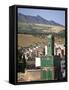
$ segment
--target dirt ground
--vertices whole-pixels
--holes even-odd
[[[38,70],[26,70],[25,73],[20,72],[17,74],[18,78],[18,82],[31,81],[40,80],[40,69],[36,69]]]

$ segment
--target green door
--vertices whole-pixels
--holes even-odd
[[[41,78],[42,80],[46,80],[46,72],[47,71],[43,70],[41,72]]]
[[[47,72],[47,76],[46,74],[48,80],[52,80],[52,71],[48,70]]]
[[[45,71],[46,70],[42,70],[41,73],[41,79],[44,80],[53,80],[53,71],[49,70]]]

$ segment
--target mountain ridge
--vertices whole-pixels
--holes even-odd
[[[52,20],[49,20],[45,19],[39,15],[35,16],[27,15],[21,14],[23,13],[18,13],[18,21],[22,22],[31,23],[46,24],[49,25],[61,26],[64,27],[64,25],[62,25]]]

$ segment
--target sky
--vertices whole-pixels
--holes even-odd
[[[36,9],[22,8],[18,8],[18,13],[21,13],[25,15],[36,16],[38,15],[44,18],[44,19],[51,20],[52,20],[60,24],[65,26],[65,11],[57,10],[48,10],[44,9],[46,10],[42,9]]]

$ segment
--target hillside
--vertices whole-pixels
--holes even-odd
[[[47,35],[34,35],[22,34],[18,34],[18,46],[24,47],[28,47],[32,46],[30,47],[38,45],[36,46],[40,45],[38,46],[42,45],[40,46],[47,45]],[[64,44],[65,43],[65,39],[63,37],[59,36],[55,36],[54,39],[55,43],[60,44]]]
[[[44,24],[51,25],[62,26],[64,26],[52,20],[48,21],[50,20],[47,20],[40,16],[39,15],[35,16],[26,15],[19,13],[18,14],[18,20],[19,22],[32,23]]]
[[[51,21],[45,19],[38,15],[36,16],[32,16],[21,14],[19,12],[18,17],[18,33],[31,34],[47,34],[45,35],[50,34],[64,36],[65,34],[65,27],[64,26],[59,24],[54,21],[51,20]]]

